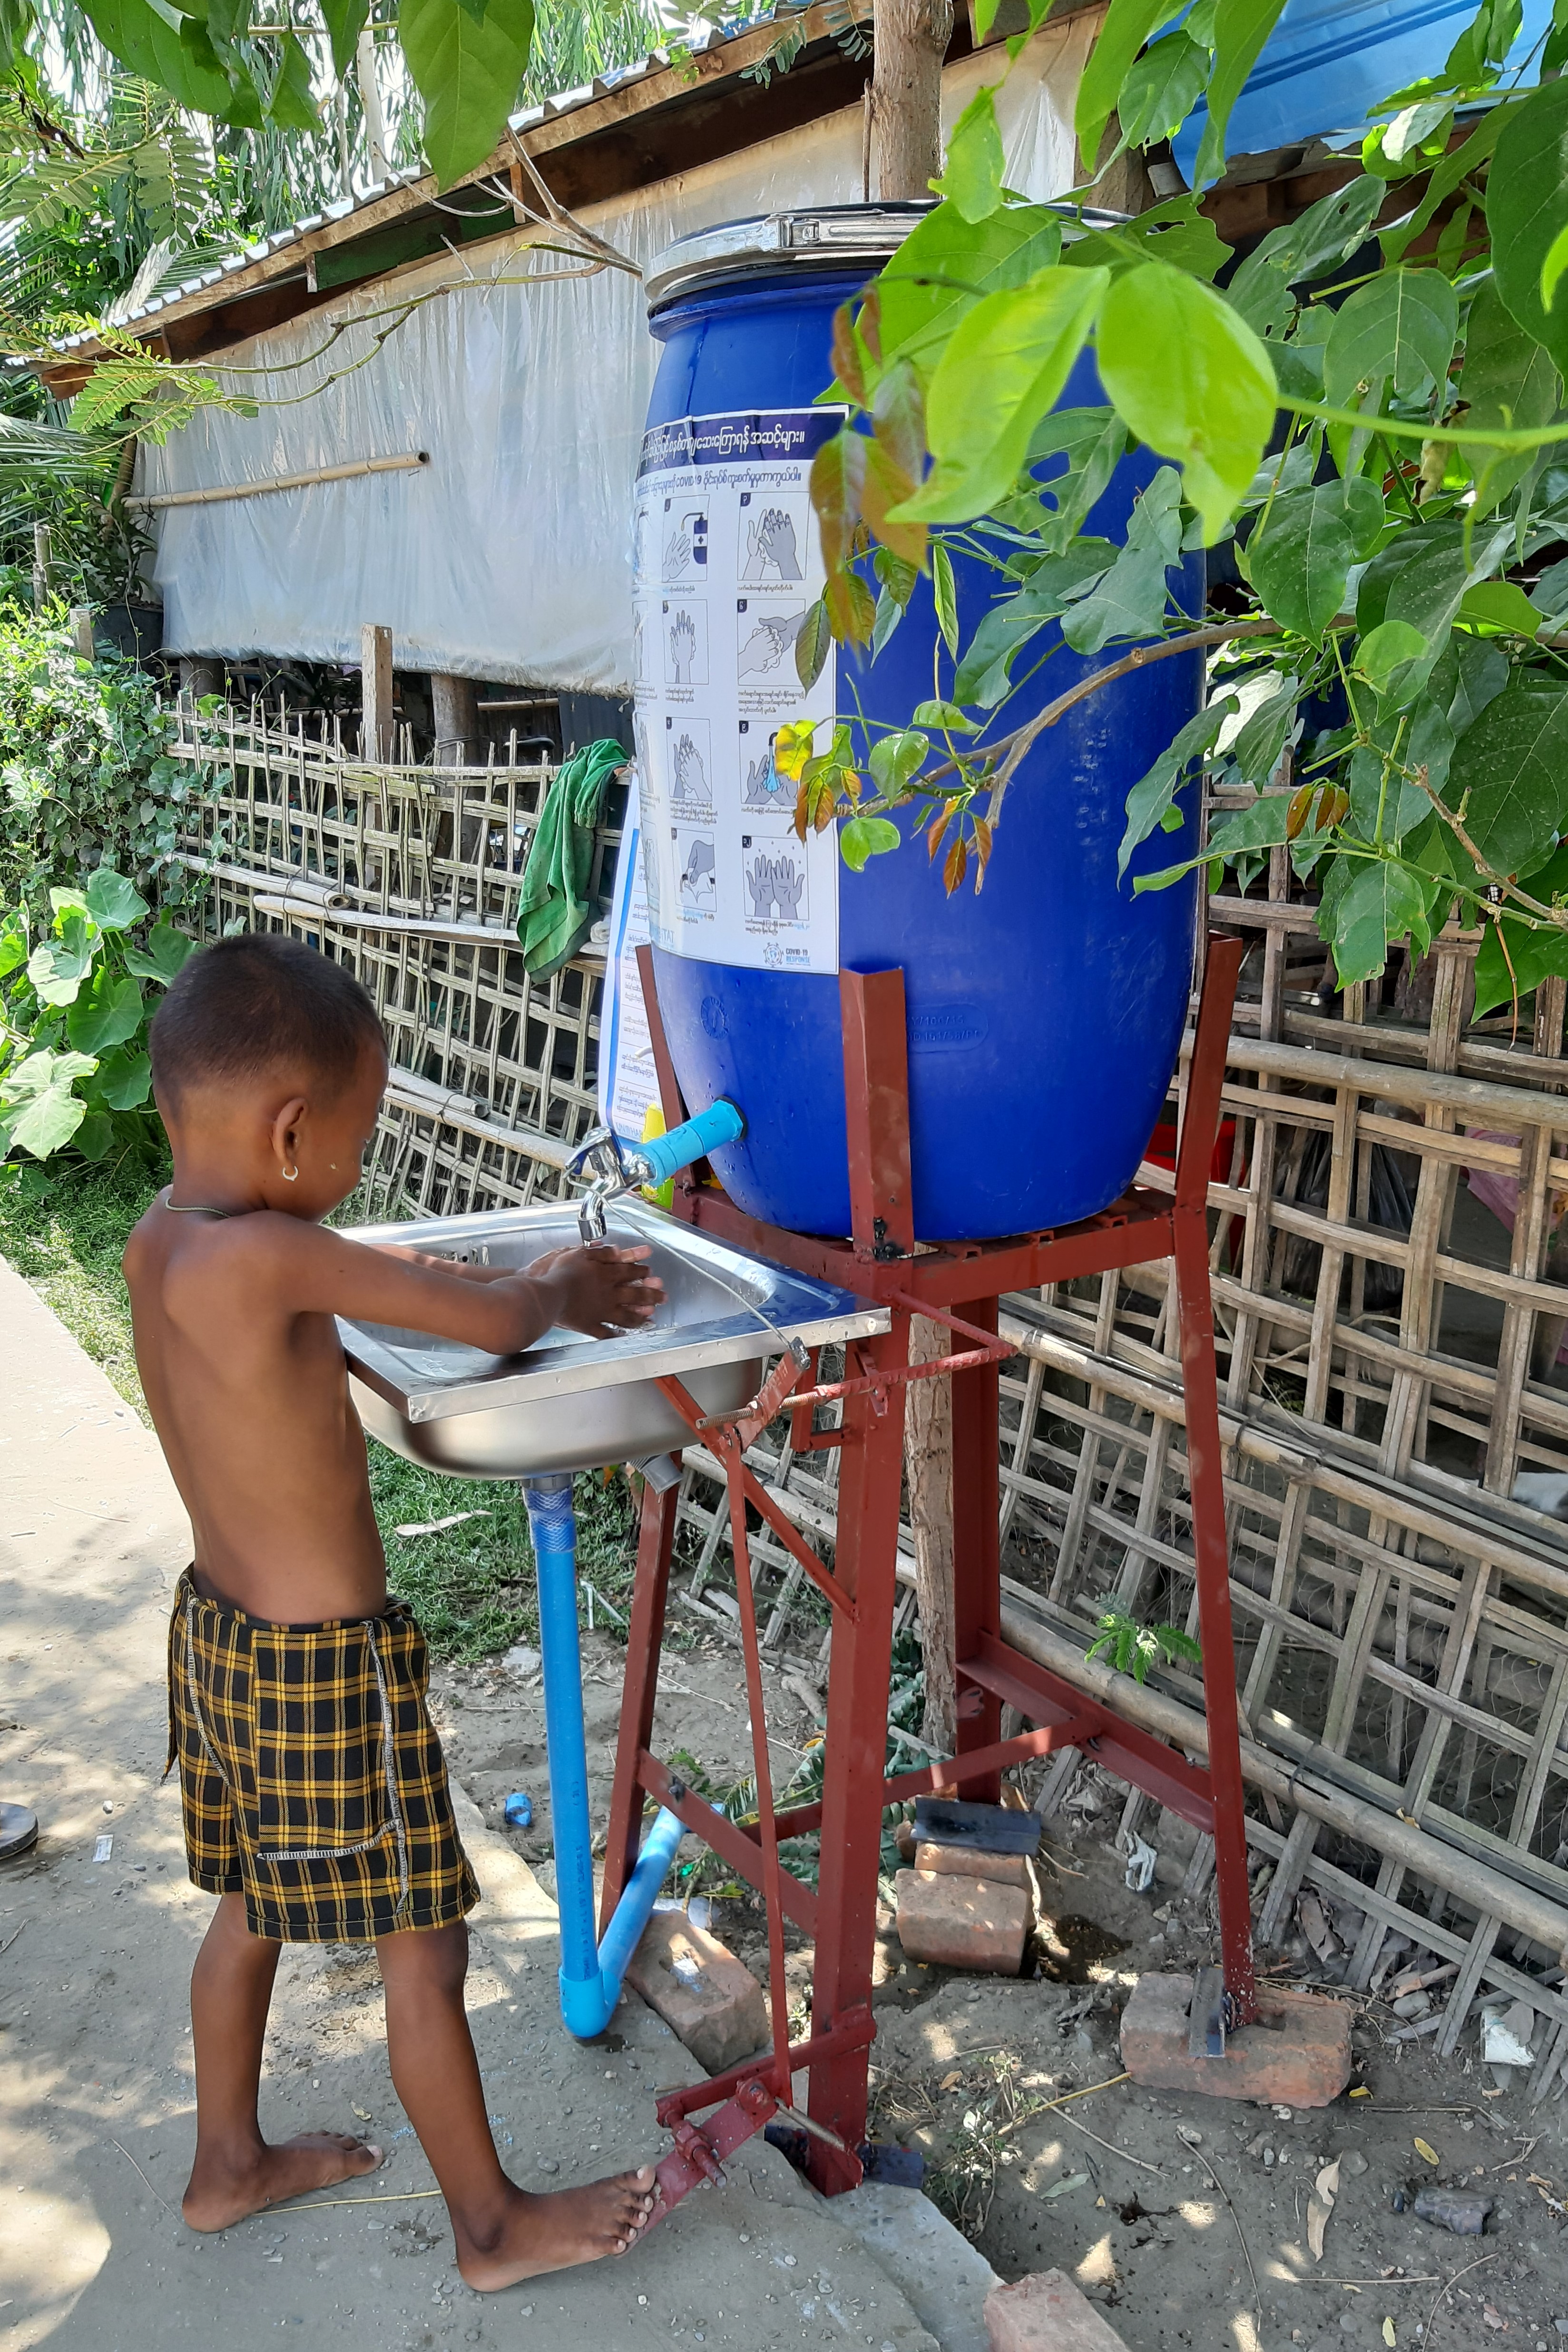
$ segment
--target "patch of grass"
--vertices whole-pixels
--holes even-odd
[[[411,1465],[372,1440],[368,1449],[372,1496],[386,1549],[389,1590],[415,1606],[437,1657],[470,1662],[538,1634],[532,1555],[521,1496],[512,1483],[461,1481]],[[57,1174],[26,1166],[0,1183],[0,1253],[32,1286],[144,1421],[148,1419],[135,1362],[129,1303],[119,1265],[126,1239],[160,1181],[141,1172],[64,1162]],[[635,1508],[626,1478],[584,1474],[576,1480],[580,1576],[626,1617],[629,1612],[635,1558]],[[489,1513],[429,1537],[400,1538],[397,1526],[435,1522],[464,1510]]]
[[[35,1164],[25,1165],[0,1186],[0,1253],[36,1290],[144,1422],[148,1419],[134,1356],[129,1300],[119,1266],[126,1238],[163,1179],[123,1163],[117,1169],[64,1161],[56,1175]]]

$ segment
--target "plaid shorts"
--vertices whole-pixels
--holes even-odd
[[[244,1893],[250,1933],[287,1942],[347,1942],[455,1923],[476,1905],[480,1892],[455,1827],[444,1757],[425,1703],[429,1667],[425,1639],[407,1605],[394,1601],[379,1616],[298,1628],[258,1622],[227,1602],[201,1597],[187,1570],[178,1584],[169,1633],[170,1768],[178,1760],[189,1876],[210,1893]]]

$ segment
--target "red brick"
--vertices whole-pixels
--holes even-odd
[[[660,2016],[709,2074],[716,2074],[759,2050],[767,2042],[770,2030],[765,1997],[758,1979],[721,1943],[678,1912],[654,1912],[626,1972],[626,1981]]]
[[[1260,2021],[1228,2035],[1223,2059],[1189,2056],[1187,2016],[1194,1979],[1179,1974],[1142,1975],[1121,2017],[1121,2043],[1123,2063],[1140,2086],[1311,2108],[1329,2105],[1344,2088],[1352,2070],[1350,2006],[1300,1991],[1274,1990],[1259,1990]]]
[[[1018,1854],[993,1854],[977,1848],[921,1841],[914,1849],[913,1866],[920,1871],[984,1880],[990,1885],[1017,1887],[1027,1895],[1031,1890],[1026,1857]]]
[[[912,1959],[969,1969],[1016,1974],[1021,1965],[1029,1923],[1029,1903],[1021,1891],[987,1881],[906,1868],[896,1874],[899,1935],[906,1955]]]
[[[999,2285],[987,2295],[983,2310],[992,2352],[1128,2352],[1123,2340],[1060,2269],[1028,2275],[1012,2284]]]

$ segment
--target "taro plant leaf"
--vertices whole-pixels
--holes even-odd
[[[1121,553],[1109,541],[1079,538],[1062,555],[1046,559],[1019,592],[993,605],[981,621],[959,665],[953,690],[958,701],[992,709],[1007,691],[1012,663],[1023,646],[1107,573]]]
[[[916,361],[934,357],[961,316],[984,296],[1021,286],[1059,259],[1062,239],[1060,217],[1043,206],[1005,206],[977,224],[966,222],[954,205],[942,205],[925,217],[904,242],[875,284],[880,306],[880,337],[884,364],[901,353]]]
[[[116,1111],[133,1109],[146,1102],[152,1091],[152,1070],[150,1055],[146,1051],[129,1052],[121,1051],[111,1052],[101,1060],[90,1086],[93,1099]]]
[[[128,929],[150,911],[147,903],[128,879],[108,867],[99,866],[88,881],[84,901],[86,910],[101,933]]]
[[[1247,560],[1252,585],[1268,613],[1286,626],[1321,643],[1325,628],[1340,611],[1350,568],[1366,550],[1366,539],[1382,526],[1383,499],[1372,483],[1354,478],[1279,495],[1247,543]]]
[[[1185,496],[1201,515],[1206,544],[1218,538],[1258,469],[1276,412],[1275,378],[1265,345],[1213,289],[1168,264],[1150,263],[1116,278],[1105,296],[1097,337],[1100,371],[1107,392],[1131,431],[1160,454],[1182,464]]]
[[[1556,237],[1568,224],[1568,80],[1558,79],[1542,84],[1509,114],[1499,133],[1487,183],[1487,218],[1491,236],[1491,256],[1498,293],[1518,324],[1551,353],[1560,371],[1568,369],[1568,306],[1560,296],[1549,311],[1542,299],[1542,271]]]
[[[1368,411],[1381,405],[1381,386],[1389,383],[1400,395],[1415,397],[1427,382],[1444,384],[1458,332],[1458,298],[1452,283],[1436,270],[1399,268],[1382,272],[1350,296],[1337,313],[1325,347],[1324,392],[1330,406],[1353,405],[1364,392]]]
[[[63,1006],[72,1004],[91,965],[95,950],[85,921],[79,914],[67,915],[60,936],[39,943],[28,959],[27,976],[40,1000],[47,1004]]]
[[[29,951],[27,929],[19,915],[13,911],[0,927],[0,978],[4,978],[27,961]]]
[[[155,979],[167,985],[177,976],[195,943],[191,938],[166,923],[159,923],[151,932],[143,949],[128,942],[125,949],[125,961],[128,971],[136,977]]]
[[[1466,827],[1486,862],[1502,876],[1521,873],[1553,843],[1568,795],[1568,693],[1556,685],[1516,674],[1458,742],[1450,764],[1447,800],[1449,807],[1464,806]]]
[[[1152,44],[1131,68],[1121,85],[1117,111],[1122,139],[1128,146],[1138,150],[1172,136],[1186,119],[1203,90],[1209,68],[1209,51],[1180,29]]]
[[[1466,333],[1466,352],[1458,391],[1468,410],[1462,421],[1467,428],[1524,429],[1548,424],[1556,413],[1560,389],[1557,366],[1542,344],[1521,328],[1505,305],[1492,278],[1486,278],[1472,298]],[[1467,452],[1478,487],[1472,510],[1477,520],[1494,509],[1519,485],[1535,459],[1530,450],[1471,448]]]
[[[1420,884],[1405,867],[1392,859],[1377,858],[1359,862],[1361,868],[1334,905],[1331,945],[1341,984],[1347,986],[1375,977],[1384,968],[1389,942],[1415,930],[1423,950],[1430,940],[1423,935],[1426,911],[1426,895]]]
[[[1208,118],[1194,169],[1194,187],[1200,188],[1225,171],[1227,119],[1282,10],[1284,0],[1218,0],[1214,21],[1215,56],[1207,93]]]
[[[460,0],[402,0],[398,19],[400,40],[411,76],[425,103],[424,147],[440,186],[446,187],[484,161],[498,141],[514,104],[529,53],[534,21],[532,0],[490,0],[477,11]]]
[[[1162,467],[1136,503],[1129,521],[1126,544],[1110,569],[1088,594],[1071,604],[1061,622],[1064,639],[1081,655],[1098,651],[1113,637],[1141,637],[1158,633],[1165,618],[1168,601],[1167,569],[1179,560],[1181,546],[1181,480],[1173,467]]]
[[[1109,272],[1053,268],[1041,271],[1024,287],[989,295],[960,321],[931,379],[926,404],[927,439],[937,465],[914,498],[892,511],[895,521],[961,521],[980,515],[1008,494],[1024,464],[1035,425],[1056,401],[1084,343],[1109,281]]]
[[[1074,127],[1086,170],[1094,172],[1106,124],[1116,106],[1126,78],[1141,50],[1155,33],[1180,11],[1179,0],[1113,0],[1081,74],[1076,103]]]
[[[89,1075],[96,1066],[92,1057],[78,1053],[55,1053],[46,1049],[30,1054],[0,1078],[0,1120],[9,1131],[10,1142],[43,1160],[71,1139],[86,1113],[86,1104],[72,1090],[76,1078]]]
[[[979,89],[954,125],[948,142],[943,176],[931,184],[934,190],[950,200],[967,223],[979,223],[999,208],[1002,201],[1002,183],[1005,163],[1002,140],[995,115],[994,85]]]
[[[840,852],[845,864],[854,872],[860,873],[870,856],[889,853],[900,847],[901,837],[896,824],[888,818],[871,815],[855,815],[843,825],[839,839]]]
[[[140,1028],[143,1015],[142,993],[135,977],[116,978],[101,964],[88,990],[78,995],[68,1014],[67,1029],[70,1043],[78,1052],[96,1057],[129,1041]]]
[[[1236,696],[1227,694],[1189,720],[1147,773],[1132,788],[1125,803],[1127,823],[1118,854],[1118,878],[1124,877],[1131,856],[1163,822],[1186,779],[1191,763],[1212,747],[1226,718],[1240,708]]]

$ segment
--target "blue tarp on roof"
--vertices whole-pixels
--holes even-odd
[[[1439,71],[1455,40],[1476,13],[1476,0],[1288,0],[1280,18],[1230,116],[1226,141],[1229,154],[1262,153],[1313,137],[1363,131],[1369,110],[1392,90]],[[1524,0],[1522,28],[1509,62],[1520,66],[1549,27],[1551,0]],[[1176,161],[1189,182],[1208,116],[1200,105],[1172,142]]]

